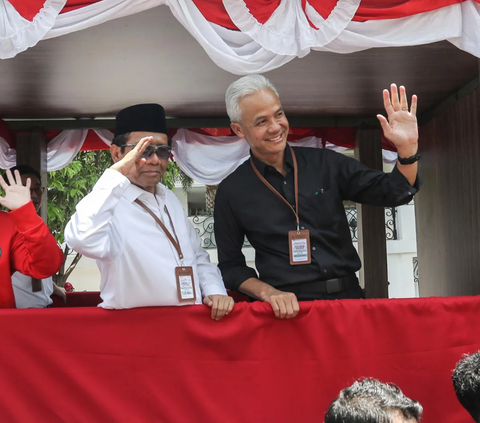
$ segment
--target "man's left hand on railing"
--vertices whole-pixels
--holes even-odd
[[[204,298],[203,303],[207,306],[211,308],[211,318],[215,320],[219,320],[230,313],[233,309],[234,305],[234,301],[232,297],[223,295],[209,295]]]

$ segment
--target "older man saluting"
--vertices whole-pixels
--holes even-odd
[[[360,259],[352,243],[342,200],[381,206],[397,206],[409,202],[418,189],[417,168],[418,129],[415,114],[418,99],[414,96],[409,110],[405,88],[391,85],[391,94],[385,89],[383,96],[387,117],[378,116],[386,137],[398,148],[399,162],[390,174],[368,168],[357,161],[330,150],[295,147],[291,148],[287,144],[289,125],[276,89],[270,81],[261,75],[249,75],[234,82],[226,91],[226,106],[233,131],[248,142],[251,150],[251,158],[240,166],[220,184],[217,192],[215,210],[215,233],[221,271],[227,288],[241,291],[252,297],[269,303],[278,318],[293,318],[299,311],[298,300],[362,298],[363,294],[355,274],[361,267]],[[257,272],[247,266],[241,250],[245,235],[255,250]]]
[[[167,166],[171,150],[164,110],[162,106],[155,104],[143,104],[125,108],[117,114],[115,136],[110,150],[114,163],[101,177],[91,192],[77,205],[76,210],[65,230],[65,239],[69,246],[88,257],[96,258],[101,274],[101,307],[117,309],[137,307],[199,304],[203,303],[212,309],[211,318],[218,320],[233,309],[233,299],[228,297],[218,267],[211,263],[208,254],[201,246],[201,240],[186,216],[179,201],[173,193],[160,183]]]

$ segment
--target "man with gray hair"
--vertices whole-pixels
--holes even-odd
[[[326,413],[324,423],[415,423],[420,422],[423,409],[420,403],[405,396],[398,386],[394,384],[389,384],[383,383],[375,379],[363,379],[342,390],[339,395],[331,404]]]
[[[361,267],[360,259],[352,243],[343,204],[344,200],[385,207],[390,207],[408,203],[418,190],[417,167],[418,130],[416,116],[417,98],[413,95],[410,110],[405,89],[392,84],[390,92],[384,89],[383,97],[387,118],[377,115],[385,136],[397,147],[399,162],[390,174],[368,168],[357,161],[330,150],[287,146],[289,125],[276,88],[262,75],[248,75],[231,84],[226,93],[226,106],[232,130],[249,144],[252,156],[221,183],[217,192],[215,210],[215,234],[218,250],[219,264],[225,284],[229,289],[243,292],[255,299],[269,302],[277,318],[293,318],[299,313],[299,300],[362,298],[363,294],[355,274]],[[246,235],[256,254],[255,262],[258,273],[247,265],[241,250]]]
[[[480,423],[480,350],[477,353],[466,356],[458,362],[453,372],[452,377],[454,388],[458,399],[461,404],[469,413],[475,422]]]

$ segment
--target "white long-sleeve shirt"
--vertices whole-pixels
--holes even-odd
[[[151,306],[188,305],[178,301],[175,273],[175,268],[180,265],[180,260],[174,247],[151,215],[134,202],[137,197],[157,215],[173,235],[173,230],[168,217],[164,210],[166,204],[172,220],[184,257],[183,266],[192,266],[193,270],[196,294],[196,304],[200,304],[203,296],[212,295],[227,295],[218,267],[210,262],[209,255],[201,246],[201,239],[187,218],[179,201],[173,193],[161,184],[158,184],[154,195],[134,185],[122,174],[112,169],[107,169],[98,181],[91,192],[77,205],[76,211],[65,228],[65,239],[68,245],[79,253],[96,260],[101,273],[101,307],[115,309]]]
[[[16,306],[18,309],[31,308],[44,308],[48,306],[54,301],[50,298],[53,293],[53,281],[51,277],[41,280],[42,290],[35,292],[32,291],[32,278],[16,271],[12,276],[12,284],[14,292]]]

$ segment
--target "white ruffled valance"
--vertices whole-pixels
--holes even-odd
[[[13,57],[19,53],[37,44],[55,24],[58,16],[60,12],[66,4],[66,0],[46,0],[41,8],[39,8],[33,20],[29,21],[20,15],[10,2],[3,0],[0,4],[0,58],[4,59]]]
[[[182,171],[196,181],[208,185],[217,185],[231,173],[250,156],[250,149],[245,140],[236,136],[213,136],[202,134],[184,129],[179,129],[172,139],[173,157]],[[88,133],[87,129],[82,130],[64,130],[47,144],[47,170],[52,171],[61,169],[68,165],[76,156],[83,146]],[[16,165],[16,150],[9,147],[7,141],[0,137],[0,167],[4,169],[10,168]],[[323,139],[313,136],[309,136],[289,144],[296,146],[319,148],[323,148]],[[102,129],[92,129],[97,137],[105,144],[105,148],[109,147],[113,138],[113,132]],[[394,163],[397,157],[396,153],[383,149],[383,155],[385,163]],[[324,147],[340,152],[348,148],[326,142]]]
[[[385,0],[378,5],[385,15],[362,21],[353,19],[361,4],[361,0],[339,0],[325,18],[314,7],[322,2],[307,1],[304,8],[302,0],[281,0],[269,18],[262,23],[251,13],[246,0],[224,0],[222,5],[215,3],[223,0],[213,0],[209,3],[225,13],[224,20],[230,20],[239,30],[226,28],[216,23],[217,15],[208,16],[208,7],[199,7],[191,0],[103,0],[91,3],[72,11],[59,14],[66,0],[45,0],[44,5],[32,21],[23,18],[8,1],[4,0],[0,10],[4,24],[0,29],[0,58],[11,58],[42,40],[63,35],[162,5],[167,5],[173,14],[202,46],[213,61],[221,68],[235,74],[261,73],[280,67],[296,57],[303,57],[312,50],[349,53],[375,47],[408,46],[425,44],[445,40],[480,58],[480,0],[452,1],[441,4],[451,4],[443,7],[437,6],[433,3],[406,1],[407,16],[392,18],[388,4],[393,8],[400,6],[398,1]]]

